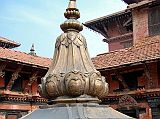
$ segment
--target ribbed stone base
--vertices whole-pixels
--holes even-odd
[[[41,109],[36,110],[29,114],[24,117],[20,118],[23,119],[134,119],[121,113],[111,108],[111,107],[99,105],[100,104],[90,103],[73,103],[71,104],[57,104],[49,106],[43,106],[39,108]]]

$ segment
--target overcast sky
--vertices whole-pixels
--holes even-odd
[[[0,0],[0,36],[8,38],[17,42],[21,44],[21,46],[15,50],[19,50],[25,52],[29,52],[32,43],[36,44],[35,45],[35,48],[37,55],[47,57],[52,57],[54,49],[54,44],[56,39],[62,32],[59,26],[65,19],[63,15],[64,12],[68,5],[68,0]],[[125,9],[127,5],[120,0],[77,0],[77,6],[79,9],[81,13],[81,18],[78,20],[83,23],[90,20],[110,14]],[[89,30],[85,27],[82,33],[83,33],[87,40],[89,52],[91,57],[93,57],[97,55],[98,54],[103,53],[108,51],[106,43],[102,42],[103,37],[101,35]]]

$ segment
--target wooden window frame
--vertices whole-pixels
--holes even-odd
[[[149,8],[148,20],[148,24],[149,36],[151,36],[160,35],[160,5],[156,6],[153,6]]]

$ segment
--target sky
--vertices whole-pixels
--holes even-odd
[[[65,19],[63,15],[68,5],[69,0],[0,0],[0,36],[5,37],[9,39],[17,42],[21,44],[21,46],[15,49],[21,51],[29,53],[32,43],[34,43],[36,52],[38,56],[40,56],[52,58],[54,50],[54,44],[57,38],[62,32],[59,25],[65,21]],[[120,0],[77,0],[77,6],[81,13],[81,17],[79,20],[81,23],[110,14],[116,12],[126,9],[127,5]],[[101,40],[103,40],[103,36],[84,27],[82,34],[86,37],[87,41],[88,49],[91,57],[94,57],[98,54],[108,52],[108,47],[106,43]]]

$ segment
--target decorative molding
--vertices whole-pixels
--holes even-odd
[[[27,95],[21,96],[13,96],[3,95],[0,99],[0,100],[3,104],[3,101],[16,102],[20,102],[24,103],[28,102],[41,103],[45,103],[49,100],[40,97],[38,96],[31,96]]]
[[[121,108],[126,107],[127,109],[132,108],[137,106],[137,102],[134,98],[129,95],[123,95],[120,99],[119,97],[119,102],[118,107]]]

